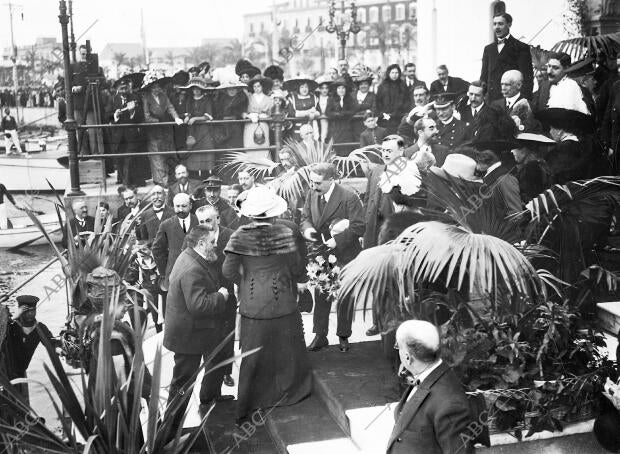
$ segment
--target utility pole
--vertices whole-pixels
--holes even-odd
[[[144,63],[145,66],[148,70],[149,66],[149,59],[146,41],[146,36],[144,22],[143,14],[143,10],[141,7],[140,12],[140,32],[142,48]]]
[[[19,122],[19,113],[18,106],[19,108],[18,89],[17,64],[17,49],[14,38],[13,15],[14,11],[21,8],[23,6],[14,4],[10,2],[4,5],[9,7],[10,27],[11,43],[12,51],[12,55],[11,59],[13,63],[13,87],[16,109],[16,117]]]

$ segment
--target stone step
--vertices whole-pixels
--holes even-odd
[[[389,363],[384,357],[381,341],[353,343],[348,353],[341,353],[335,345],[318,352],[312,353],[314,384],[314,397],[320,400],[340,429],[365,453],[379,453],[384,452],[394,424],[393,412],[401,393],[396,377]],[[595,439],[592,433],[593,420],[567,425],[562,433],[541,432],[522,442],[507,434],[491,435],[491,448],[478,448],[476,452],[509,454],[532,453],[589,453],[596,454],[605,452]]]
[[[293,406],[274,408],[266,414],[266,426],[273,440],[278,453],[283,454],[301,454],[322,452],[326,453],[357,454],[361,452],[345,433],[341,430],[331,417],[327,409],[316,395],[312,395],[301,402]]]
[[[616,301],[614,302],[605,302],[597,304],[597,314],[601,328],[606,331],[615,336],[620,330],[620,301]]]

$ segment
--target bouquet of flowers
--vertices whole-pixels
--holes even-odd
[[[327,296],[328,299],[335,300],[338,294],[340,286],[340,273],[341,269],[337,264],[337,258],[333,255],[329,255],[327,259],[320,255],[315,258],[310,260],[306,267],[308,279],[307,285],[316,289]]]

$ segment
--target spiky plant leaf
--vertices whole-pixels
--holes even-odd
[[[560,41],[553,46],[551,51],[556,52],[564,52],[571,56],[572,61],[577,61],[589,56],[594,56],[599,54],[614,55],[620,48],[620,32],[606,34],[589,36],[583,36]]]

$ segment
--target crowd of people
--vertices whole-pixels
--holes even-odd
[[[501,14],[493,18],[496,40],[484,48],[480,79],[470,82],[450,75],[447,65],[437,67],[438,78],[428,85],[416,77],[415,64],[389,66],[375,93],[370,90],[374,76],[364,67],[350,68],[340,61],[337,77],[297,77],[285,80],[282,69],[271,65],[262,72],[243,59],[237,65],[238,80],[214,82],[206,64],[168,78],[154,72],[127,75],[118,80],[102,117],[114,124],[175,122],[164,126],[119,128],[108,135],[112,152],[167,151],[252,148],[246,152],[266,158],[273,139],[269,121],[277,111],[287,113],[287,137],[309,145],[334,140],[337,154],[345,157],[353,148],[378,151],[382,161],[372,163],[363,197],[342,183],[335,164],[315,161],[309,169],[306,190],[299,200],[285,200],[264,181],[257,181],[251,165],[237,174],[238,184],[228,184],[228,194],[221,194],[229,175],[218,175],[215,156],[207,154],[178,155],[173,167],[163,155],[150,155],[150,176],[132,158],[117,160],[122,204],[115,215],[103,201],[92,218],[84,201],[76,200],[64,241],[80,241],[85,232],[123,231],[122,226],[134,222],[136,239],[151,249],[158,273],[161,308],[153,312],[153,323],[164,332],[164,345],[175,354],[170,397],[182,391],[202,362],[234,328],[237,309],[240,315],[240,345],[242,353],[261,346],[261,351],[241,360],[237,416],[241,422],[255,409],[296,403],[310,393],[308,353],[326,348],[332,298],[319,292],[313,296],[313,341],[305,347],[298,300],[308,291],[306,269],[309,255],[346,265],[363,249],[385,242],[391,220],[404,214],[419,220],[422,208],[434,203],[417,187],[413,194],[405,190],[407,172],[419,176],[426,173],[486,189],[485,194],[495,202],[497,220],[523,210],[526,203],[553,184],[613,174],[620,96],[619,75],[610,73],[595,87],[581,84],[603,71],[593,65],[573,64],[567,54],[549,53],[547,66],[534,73],[528,46],[510,35],[511,15]],[[424,322],[405,322],[394,335],[400,362],[413,378],[397,410],[397,421],[387,452],[471,452],[460,437],[472,420],[462,390],[450,368],[441,362],[437,329]],[[230,367],[204,377],[200,395],[202,404],[232,398],[222,393],[222,384],[234,386]],[[337,310],[338,349],[345,354],[350,350],[352,311]],[[300,165],[293,150],[284,148],[277,157],[280,164],[273,177],[293,172]],[[141,200],[135,186],[152,177],[154,185],[148,200]],[[76,71],[72,85],[77,107],[84,90]],[[88,123],[89,105],[84,101],[78,120]],[[231,339],[218,358],[232,355]],[[250,121],[226,124],[210,123],[213,119]],[[379,334],[376,325],[367,331],[368,336]],[[421,393],[432,396],[427,401],[415,398]],[[80,139],[85,146],[90,140],[87,133]]]
[[[39,86],[41,87],[26,86],[18,88],[16,97],[13,88],[5,88],[0,91],[0,106],[15,107],[19,106],[23,108],[28,107],[55,107],[55,97],[54,90],[46,85]]]

